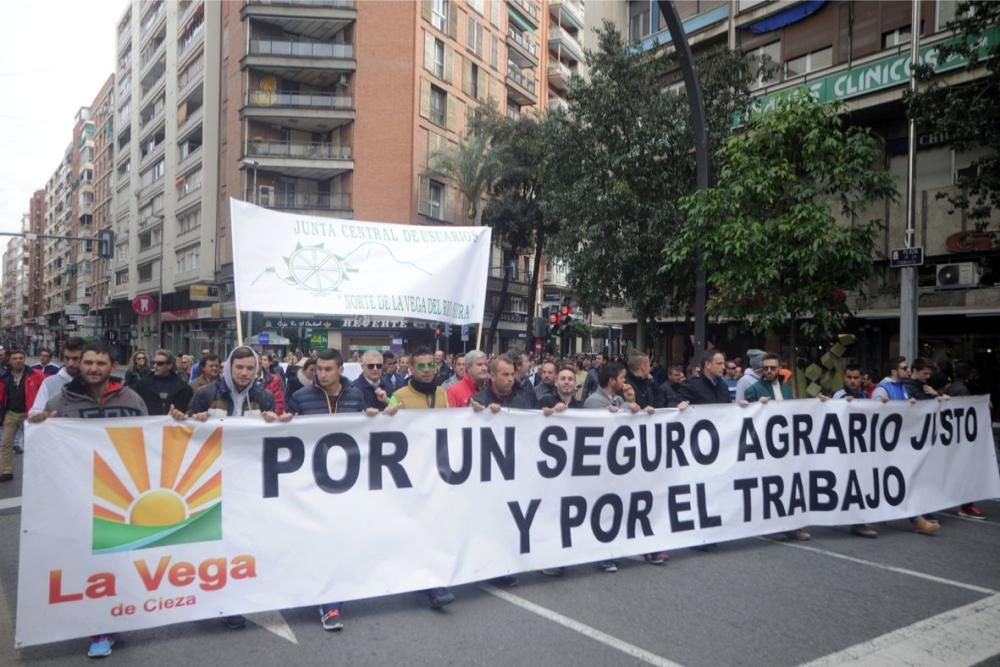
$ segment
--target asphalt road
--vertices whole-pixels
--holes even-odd
[[[980,503],[990,519],[976,522],[942,511],[940,535],[927,537],[911,533],[905,521],[880,525],[877,541],[854,537],[845,529],[815,528],[810,543],[783,543],[760,538],[727,543],[715,553],[676,551],[663,567],[628,559],[614,575],[581,566],[556,579],[529,572],[513,590],[471,585],[455,588],[457,601],[442,611],[429,610],[422,595],[412,594],[352,602],[345,609],[345,629],[337,634],[322,631],[314,607],[255,615],[245,630],[231,631],[213,620],[124,633],[108,661],[133,665],[311,665],[347,662],[353,665],[636,665],[685,666],[818,664],[935,665],[1000,664],[1000,501]],[[64,665],[85,662],[86,638],[15,651],[14,642],[20,491],[20,469],[14,482],[0,485],[0,664]]]

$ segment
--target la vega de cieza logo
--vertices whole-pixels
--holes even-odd
[[[194,440],[194,427],[187,425],[163,426],[161,456],[149,456],[142,427],[105,428],[107,434],[114,446],[115,456],[106,459],[95,449],[93,469],[93,521],[92,550],[94,554],[124,552],[140,549],[222,539],[222,475],[220,459],[222,451],[222,427],[216,428],[201,441]]]

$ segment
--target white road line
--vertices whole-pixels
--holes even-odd
[[[660,667],[681,667],[681,665],[580,622],[494,586],[484,584],[479,586],[481,590],[512,604],[619,651],[648,664]]]
[[[887,571],[906,575],[960,588],[987,595],[992,595],[1000,593],[1000,591],[988,588],[936,576],[913,570],[884,564],[814,547],[801,544],[775,540],[764,537],[758,537],[757,539],[788,547],[802,550],[873,567]]]
[[[950,520],[951,518],[982,525],[990,525],[1000,527],[1000,522],[990,520],[986,519],[976,519],[967,517],[963,517],[956,514],[949,514],[948,516]]]
[[[850,665],[860,667],[901,667],[905,665],[920,665],[924,667],[950,667],[956,665],[971,665],[988,659],[1000,652],[1000,634],[996,630],[1000,625],[1000,595],[995,595],[934,616],[808,663],[803,667],[832,667],[838,665]]]
[[[297,638],[280,611],[268,611],[244,615],[246,619],[276,635],[294,644],[297,644]]]
[[[20,507],[21,503],[21,497],[14,497],[8,498],[0,499],[0,510],[10,509],[13,508]]]

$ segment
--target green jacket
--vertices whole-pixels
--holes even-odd
[[[749,387],[745,393],[745,400],[749,402],[758,401],[765,396],[771,400],[775,399],[772,384],[761,379]],[[792,400],[793,398],[791,387],[787,385],[779,378],[779,384],[781,388],[782,396],[783,400]]]

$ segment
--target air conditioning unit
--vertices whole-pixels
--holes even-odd
[[[940,289],[955,289],[973,287],[978,285],[982,275],[982,271],[978,263],[972,262],[938,265],[936,272],[936,286]]]

